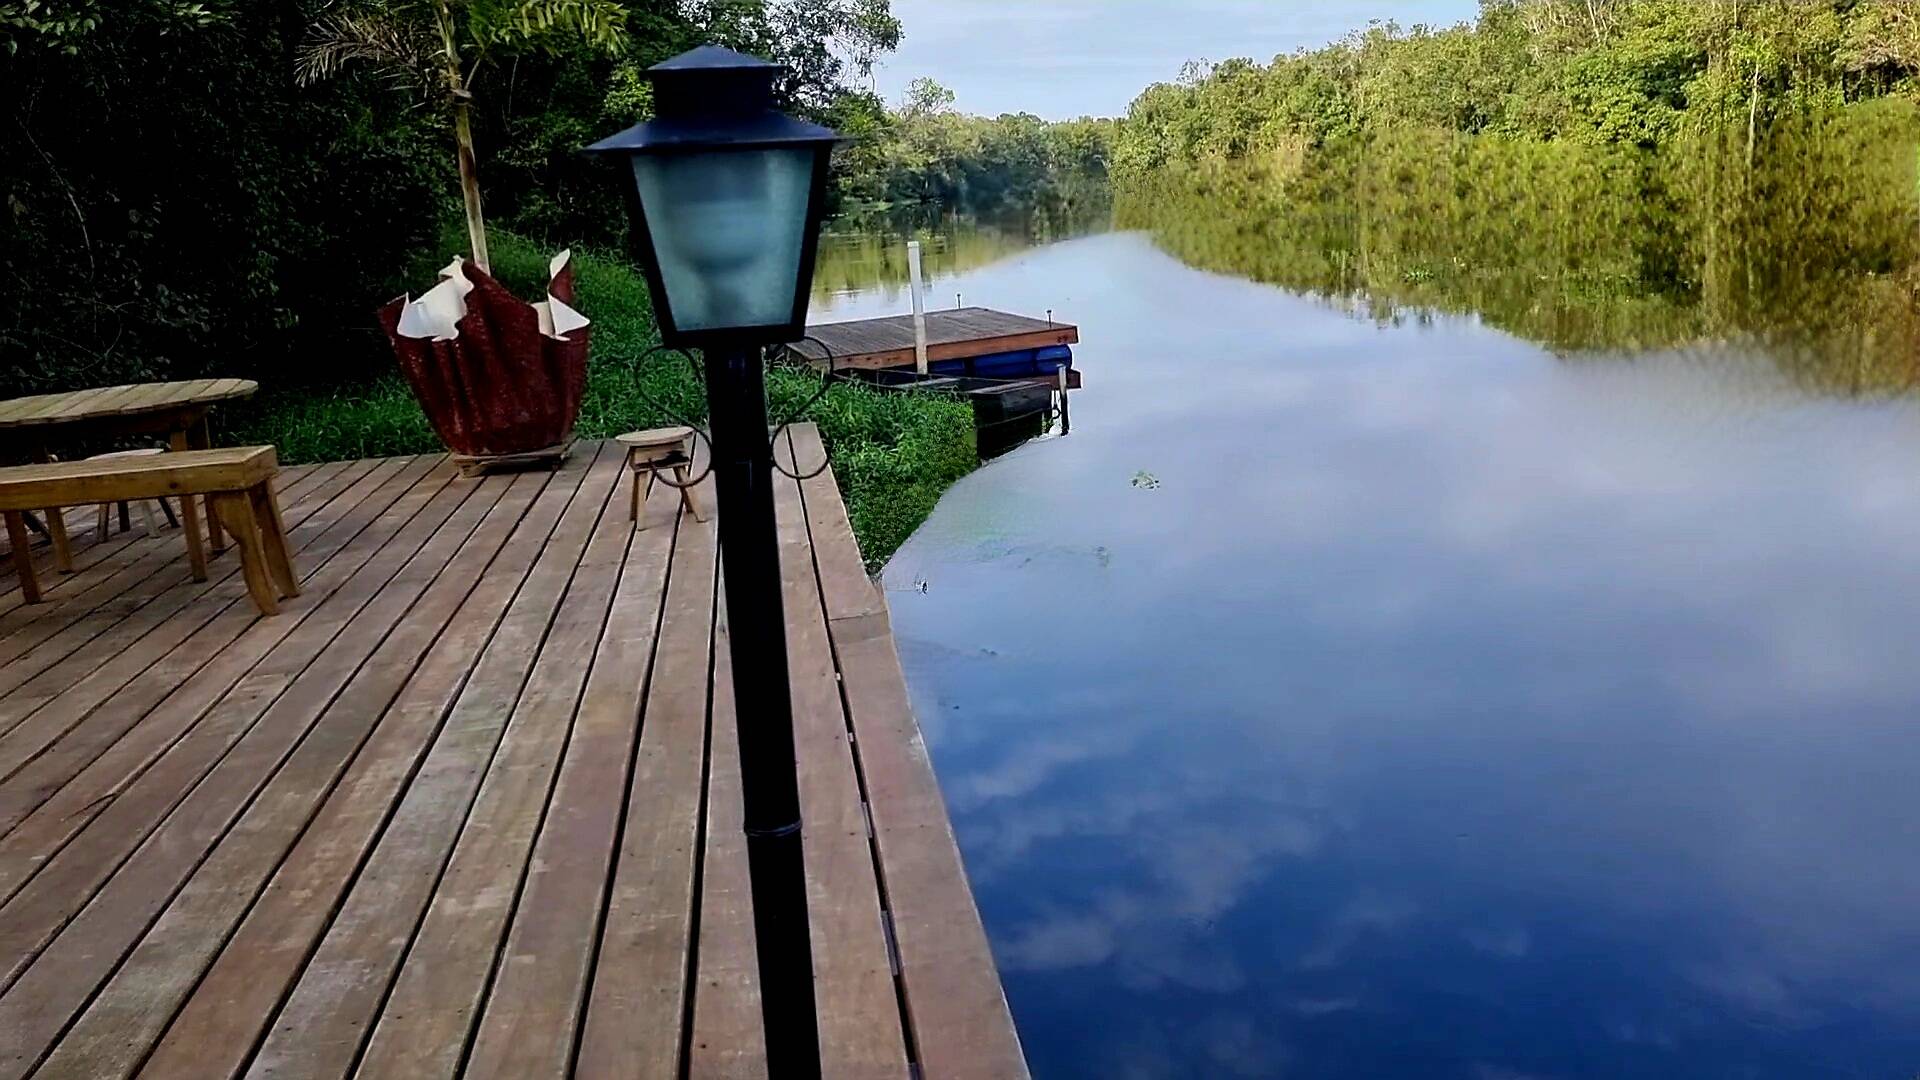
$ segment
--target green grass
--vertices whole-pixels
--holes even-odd
[[[820,426],[862,551],[870,568],[877,570],[931,513],[942,492],[977,466],[971,409],[963,402],[945,396],[873,390],[853,383],[836,383],[805,417]],[[679,420],[704,420],[704,393],[687,359],[674,352],[645,356],[659,341],[648,293],[640,274],[618,261],[576,251],[574,261],[579,306],[593,321],[588,385],[576,430],[580,438],[595,439]],[[288,464],[436,452],[442,445],[397,372],[365,384],[329,390],[270,393],[254,408],[232,417],[228,439],[275,444]],[[543,296],[550,252],[510,233],[490,235],[494,274],[520,296]],[[781,368],[770,375],[771,412],[776,420],[787,419],[819,390],[819,376],[809,371]],[[424,257],[415,268],[416,292],[432,281],[445,258]],[[445,250],[459,250],[464,239],[457,227],[442,240]]]

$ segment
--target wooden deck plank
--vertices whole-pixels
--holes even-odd
[[[625,819],[577,1062],[578,1071],[587,1076],[677,1079],[679,1075],[691,949],[707,738],[717,562],[714,523],[696,523],[690,516],[681,518],[656,652],[646,694],[639,745],[628,790]]]
[[[98,636],[159,598],[174,598],[175,588],[187,575],[185,544],[178,532],[125,548],[125,557],[60,578],[66,586],[63,604],[26,606],[0,616],[0,628],[7,632],[0,640],[0,694],[18,688],[58,662],[83,651]],[[288,517],[301,517],[335,493],[320,484],[297,486],[282,506]],[[227,563],[222,574],[238,571],[237,560]],[[200,585],[210,589],[219,578]]]
[[[139,674],[104,701],[80,691],[49,702],[24,724],[42,724],[63,734],[0,784],[0,835],[5,833],[108,748],[120,749],[116,741],[204,665],[216,665],[231,655],[224,649],[256,620],[252,605],[239,605],[243,587],[238,580],[228,588],[227,607],[151,666],[126,664],[122,657],[112,657],[88,679],[111,685],[112,670],[133,667]],[[365,490],[347,490],[320,504],[301,506],[301,526],[290,540],[309,579],[347,539],[331,527],[377,487],[370,483]],[[285,618],[273,621],[280,632],[297,624],[307,609],[303,604]],[[15,727],[7,738],[18,738],[28,733]]]
[[[603,444],[557,473],[461,482],[440,458],[312,471],[300,530],[307,594],[278,619],[242,618],[236,584],[218,584],[139,636],[117,627],[125,646],[27,717],[16,740],[0,735],[0,797],[0,1080],[32,1071],[51,1077],[644,1076],[757,1079],[766,1076],[731,686],[713,526],[679,516],[671,489],[655,491],[651,529],[631,530],[618,448]],[[1023,1077],[1025,1068],[892,649],[884,599],[866,577],[830,477],[779,486],[778,509],[826,1076]],[[53,626],[69,626],[115,603],[104,583],[150,555],[97,560],[90,582],[53,601]],[[818,465],[818,433],[801,424],[784,453]],[[176,589],[123,616],[164,609]],[[37,731],[59,734],[29,756]]]
[[[191,791],[204,799],[245,798],[266,778],[260,773],[290,744],[325,703],[315,686],[338,687],[357,666],[356,649],[371,649],[372,642],[343,643],[344,631],[472,493],[447,486],[453,469],[443,463],[432,468],[369,527],[354,521],[347,526],[359,533],[336,569],[344,581],[289,633],[273,636],[265,654],[246,657],[237,682],[193,679],[181,688],[196,690],[168,700],[166,726],[180,720],[190,729],[136,776],[113,781],[113,770],[124,761],[98,761],[0,841],[0,897],[8,898],[0,911],[0,962],[31,953],[38,945],[22,939],[36,923],[23,914],[22,902],[30,890],[39,893],[38,907],[51,903],[75,910]],[[202,783],[216,767],[223,777],[240,776],[240,789],[227,793]],[[288,701],[285,694],[304,679],[303,692]],[[274,619],[255,624],[274,628],[291,620]],[[63,918],[57,909],[53,915],[51,930]],[[355,574],[353,560],[364,560]]]
[[[43,582],[43,591],[55,600],[98,584],[104,571],[95,568],[105,566],[118,571],[130,560],[143,554],[147,537],[136,532],[121,532],[103,542],[91,541],[75,548],[76,573]],[[11,633],[18,627],[41,617],[66,613],[65,605],[60,602],[28,606],[19,592],[18,580],[9,558],[0,568],[0,633]],[[372,462],[340,462],[317,466],[284,466],[275,482],[275,491],[285,500],[297,486],[307,483],[323,470],[335,470],[356,464],[364,466]],[[168,532],[162,538],[178,538],[177,532]]]
[[[94,621],[110,627],[0,699],[0,777],[8,777],[101,706],[112,703],[120,714],[127,703],[114,701],[116,695],[184,641],[198,637],[232,606],[247,597],[237,560],[229,560],[225,572],[204,583],[181,582],[177,576],[150,573],[147,583],[130,599],[130,611],[116,603],[104,605],[72,627],[85,635]],[[324,510],[338,492],[324,486],[313,490],[315,499],[295,502],[284,510],[287,520],[301,523]],[[200,641],[202,659],[210,659],[224,643],[214,631]],[[311,533],[297,533],[288,539],[298,554]],[[251,619],[230,619],[235,637]],[[30,668],[26,662],[0,667],[0,672]]]
[[[211,850],[242,817],[269,845],[283,827],[295,831],[332,785],[473,582],[439,575],[507,485],[485,482],[355,617],[308,671],[219,766],[183,800],[82,908],[85,892],[52,895],[42,885],[59,878],[44,871],[7,906],[20,914],[0,924],[0,959],[13,984],[0,999],[0,1080],[25,1075]],[[55,937],[45,931],[69,916]],[[39,951],[24,946],[49,938]]]
[[[317,830],[325,845],[295,862],[262,902],[156,1052],[146,1071],[153,1076],[211,1077],[236,1075],[270,1019],[275,1025],[251,1066],[255,1074],[285,1077],[343,1076],[353,1067],[473,797],[575,565],[614,489],[620,463],[577,454],[562,471],[568,482],[528,516],[533,526],[498,562],[507,565],[486,584],[491,640],[459,642],[448,658],[472,669],[424,761],[385,827],[372,812]],[[274,1008],[289,985],[292,992],[275,1017]],[[274,989],[270,996],[252,989],[263,982]]]
[[[554,597],[566,591],[566,603],[547,639],[516,651],[515,668],[532,658],[532,671],[457,839],[388,998],[381,1011],[358,1076],[403,1078],[452,1076],[461,1070],[499,952],[524,881],[541,822],[588,679],[588,659],[606,628],[618,576],[631,605],[656,603],[665,561],[659,544],[673,532],[662,526],[646,545],[628,543],[626,517],[617,503],[602,520],[597,546],[570,589],[562,579],[549,590]],[[606,561],[616,547],[640,566],[624,573]]]
[[[911,710],[904,677],[884,609],[872,612],[873,588],[855,588],[841,576],[822,577],[827,607],[849,613],[829,624],[857,746],[898,952],[904,998],[922,1075],[929,1079],[1027,1077],[1027,1068],[927,750]],[[816,538],[816,549],[833,547],[846,513],[834,482],[815,480],[803,486],[811,517],[825,521],[828,536]],[[805,462],[818,439],[817,429],[795,429],[796,453]]]
[[[568,1075],[586,999],[635,751],[643,693],[650,676],[675,529],[663,523],[637,533],[587,680],[523,886],[473,1038],[473,1046],[463,1074],[473,1080],[527,1080]]]
[[[85,617],[112,611],[128,611],[137,606],[132,599],[145,596],[142,583],[177,581],[177,576],[154,577],[177,562],[183,575],[185,547],[180,531],[170,528],[153,537],[133,532],[122,533],[103,543],[76,541],[76,574],[64,575],[43,592],[59,593],[57,602],[0,610],[0,664],[7,664],[59,630]],[[282,470],[273,483],[287,521],[293,524],[337,496],[352,490],[367,473],[384,463],[364,460]],[[82,557],[84,553],[98,553],[92,561]]]
[[[431,797],[431,786],[408,788],[467,679],[474,656],[486,645],[581,476],[579,469],[554,476],[519,475],[432,586],[461,600],[447,622],[318,810],[295,800],[273,806],[266,793],[219,845],[102,990],[46,1063],[51,1073],[102,1078],[129,1075],[196,986],[199,993],[187,1019],[218,1009],[228,1030],[215,1037],[173,1041],[202,1059],[147,1061],[147,1075],[191,1078],[234,1075],[318,935],[395,802],[401,795]],[[528,513],[544,490],[558,489],[549,514]],[[355,708],[344,694],[335,710]],[[431,594],[420,605],[433,608]]]
[[[750,880],[745,843],[740,767],[724,607],[716,612],[707,813],[693,1013],[688,1056],[688,1080],[764,1080],[768,1073],[759,988],[758,963],[752,917]]]
[[[811,552],[805,513],[797,483],[781,475],[774,484],[781,552],[783,590],[812,933],[816,942],[833,942],[832,948],[814,947],[815,986],[823,1073],[835,1077],[900,1077],[907,1073],[908,1058],[902,1026],[881,1019],[897,1013],[897,998],[866,819]],[[777,451],[788,469],[794,470],[789,440]]]
[[[264,657],[315,613],[327,613],[323,597],[358,570],[391,534],[444,485],[451,470],[431,485],[434,456],[380,466],[362,485],[318,508],[300,527],[301,579],[308,597],[275,619],[256,619],[248,607],[231,607],[95,712],[0,786],[0,899],[11,896],[23,878],[19,874],[59,847],[199,720]],[[265,695],[270,680],[258,678],[250,689]]]
[[[129,531],[99,542],[90,539],[75,543],[75,572],[42,582],[48,603],[34,605],[0,602],[0,664],[8,663],[57,630],[94,611],[185,552],[179,530],[169,528],[156,537]],[[292,476],[283,476],[275,482],[275,491],[287,511],[311,499],[320,484],[327,482],[339,469],[354,464],[364,467],[372,463],[343,463],[323,470],[302,469]],[[36,635],[29,640],[17,640],[24,632]]]

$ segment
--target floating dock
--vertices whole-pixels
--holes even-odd
[[[1078,326],[978,307],[925,312],[926,371],[919,370],[913,314],[808,326],[809,339],[786,347],[790,358],[821,368],[882,384],[947,390],[967,396],[974,406],[981,456],[991,457],[1040,434],[1055,407],[1056,392],[1063,432],[1067,425],[1067,392],[1082,387],[1082,374],[1073,367],[1072,347],[1080,342]]]
[[[991,357],[1076,345],[1081,340],[1077,326],[977,307],[968,307],[925,313],[929,375],[962,376],[974,374],[963,366]],[[913,315],[904,315],[808,326],[811,339],[787,347],[795,356],[821,367],[844,371],[915,368],[916,352]],[[1077,387],[1078,374],[1068,365],[1071,379]]]

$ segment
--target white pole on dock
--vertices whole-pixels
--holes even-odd
[[[926,376],[929,371],[926,321],[923,295],[921,245],[919,241],[909,241],[907,247],[915,341],[916,370],[920,376]]]

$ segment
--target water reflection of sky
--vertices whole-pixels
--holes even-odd
[[[1036,1076],[1055,1077],[1270,1076],[1576,1077],[1914,1076],[1920,1069],[1920,841],[1913,791],[1920,750],[1914,628],[1920,592],[1920,407],[1807,400],[1750,362],[1705,354],[1569,363],[1462,319],[1381,327],[1279,291],[1185,269],[1133,235],[1059,244],[961,276],[968,301],[1028,312],[1047,307],[1083,327],[1089,388],[1076,398],[1073,436],[1030,446],[964,480],[887,571],[896,621],[919,708]],[[887,300],[852,298],[826,317],[892,313]]]

